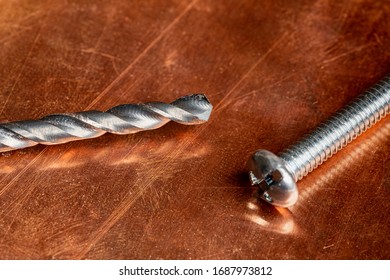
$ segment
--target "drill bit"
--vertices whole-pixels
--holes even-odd
[[[194,94],[182,97],[169,104],[160,102],[150,102],[142,104],[125,104],[114,107],[104,112],[100,111],[88,111],[72,113],[48,115],[38,120],[30,120],[5,123],[0,124],[0,152],[30,147],[39,144],[51,145],[65,143],[71,141],[98,137],[108,132],[115,134],[129,134],[141,131],[155,129],[160,127],[171,121],[177,122],[181,124],[190,125],[200,124],[207,121],[212,110],[212,106],[204,94]]]

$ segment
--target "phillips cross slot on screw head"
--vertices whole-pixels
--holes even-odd
[[[261,198],[275,206],[288,207],[294,204],[298,198],[298,193],[296,182],[308,174],[366,130],[390,113],[390,76],[388,76],[358,97],[352,102],[338,112],[324,123],[319,126],[310,134],[291,147],[281,152],[278,156],[266,150],[259,150],[254,153],[248,161],[249,177],[252,185],[258,186]]]
[[[71,141],[99,137],[107,132],[115,134],[128,134],[146,130],[150,130],[158,128],[166,124],[167,122],[172,121],[187,125],[194,125],[203,123],[207,121],[212,110],[212,106],[204,94],[195,94],[182,97],[169,104],[160,102],[150,102],[142,104],[125,104],[114,107],[104,112],[98,111],[88,111],[82,112],[51,115],[46,116],[38,120],[30,120],[5,123],[0,124],[0,152],[30,147],[39,144],[51,145],[65,143]]]

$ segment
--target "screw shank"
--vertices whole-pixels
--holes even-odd
[[[301,179],[325,161],[344,147],[354,139],[384,117],[390,112],[390,75],[358,97],[351,103],[339,111],[324,123],[318,127],[309,135],[304,138],[294,145],[283,151],[278,155],[285,163],[287,168],[297,181]]]

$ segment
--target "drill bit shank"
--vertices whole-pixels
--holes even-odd
[[[166,124],[167,122],[172,121],[187,125],[201,124],[207,121],[212,110],[212,106],[204,94],[195,94],[182,97],[169,104],[160,102],[150,102],[142,104],[125,104],[114,107],[104,112],[98,111],[89,111],[73,113],[49,115],[37,120],[18,121],[0,124],[0,152],[30,147],[39,144],[51,145],[65,143],[71,141],[98,137],[108,132],[116,134],[129,134],[141,131],[156,129]]]

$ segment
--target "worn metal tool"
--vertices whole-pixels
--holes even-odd
[[[283,151],[277,156],[270,152],[265,150],[257,150],[248,161],[249,174],[251,183],[258,186],[261,197],[268,202],[277,206],[287,207],[292,205],[298,200],[298,193],[296,182],[301,179],[333,155],[366,130],[388,114],[390,111],[390,75],[361,95],[354,101],[338,112],[324,123],[318,127],[309,135],[291,147]]]
[[[107,132],[117,134],[128,134],[146,130],[150,130],[158,128],[166,124],[167,122],[172,121],[187,125],[201,124],[207,121],[212,110],[212,106],[204,94],[194,94],[182,97],[169,104],[160,102],[150,102],[142,104],[125,104],[114,107],[104,112],[98,111],[89,111],[72,113],[49,115],[37,120],[30,120],[5,123],[0,124],[0,152],[30,147],[39,144],[51,145],[65,143],[71,141],[99,137]]]

